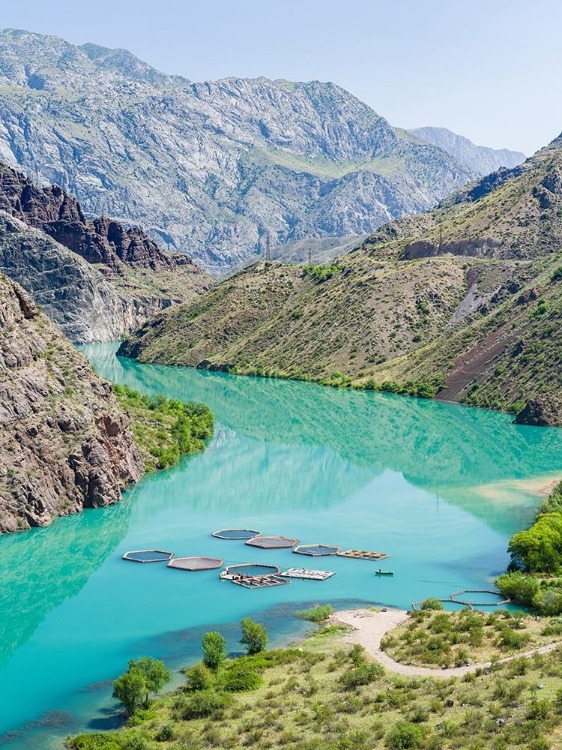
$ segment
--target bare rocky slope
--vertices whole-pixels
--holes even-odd
[[[129,418],[119,409],[111,391],[111,386],[96,375],[85,358],[38,309],[21,286],[0,274],[0,533],[48,524],[57,516],[74,513],[84,508],[108,505],[119,500],[124,485],[139,479],[144,471],[142,459],[129,429]]]
[[[561,362],[562,353],[562,139],[557,139],[520,166],[485,177],[450,197],[436,210],[386,225],[356,250],[342,256],[335,264],[312,268],[283,265],[277,262],[255,265],[218,285],[192,305],[182,305],[158,315],[124,342],[119,353],[145,361],[221,368],[243,373],[313,379],[337,385],[351,385],[427,395],[484,406],[517,410],[525,400],[562,388]]]
[[[525,161],[525,154],[507,149],[495,149],[487,147],[477,146],[467,138],[459,135],[445,128],[433,127],[422,127],[408,130],[411,134],[441,148],[451,155],[458,161],[476,174],[484,176],[501,168],[512,168]]]
[[[113,340],[141,324],[150,316],[174,303],[192,300],[213,283],[211,278],[194,264],[188,256],[164,251],[138,228],[129,228],[103,217],[88,221],[78,201],[57,186],[38,187],[18,172],[0,163],[0,270],[21,284],[44,309],[45,313],[58,324],[71,341],[78,342]]]
[[[124,50],[110,50],[91,44],[75,46],[61,39],[8,29],[0,33],[0,158],[39,183],[57,183],[80,200],[88,217],[103,214],[128,224],[141,224],[152,238],[192,255],[197,262],[217,273],[264,252],[268,235],[273,247],[311,237],[362,235],[403,214],[426,210],[477,175],[441,149],[395,127],[350,94],[332,83],[231,79],[197,84],[158,72]]]

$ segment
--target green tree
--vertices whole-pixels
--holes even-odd
[[[268,641],[268,634],[264,625],[256,622],[245,616],[241,621],[242,636],[240,643],[245,646],[248,654],[251,655],[256,654],[262,651],[267,647]]]
[[[133,671],[129,670],[114,681],[112,694],[125,708],[129,716],[133,716],[142,706],[146,695],[147,687],[144,677],[137,669]]]
[[[562,558],[562,514],[557,512],[541,514],[528,530],[519,532],[512,536],[508,549],[514,563],[525,568],[529,572],[558,572]]]
[[[204,635],[202,640],[203,664],[214,672],[218,671],[221,666],[227,658],[226,641],[220,633],[216,632],[209,632]]]
[[[149,656],[145,656],[136,660],[129,660],[129,672],[138,671],[142,676],[146,684],[145,706],[148,706],[149,697],[149,693],[158,694],[163,686],[170,680],[172,675],[170,670],[166,668],[164,663]]]

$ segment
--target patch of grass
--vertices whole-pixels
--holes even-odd
[[[302,619],[308,620],[315,623],[322,623],[328,620],[328,619],[333,613],[333,607],[330,605],[319,605],[315,607],[307,610],[298,611],[296,615]]]

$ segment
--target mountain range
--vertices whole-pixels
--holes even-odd
[[[505,158],[509,166],[522,155],[487,151],[488,161],[444,137],[424,131],[424,138],[391,126],[385,119],[343,89],[331,83],[234,78],[195,84],[182,77],[162,74],[124,50],[112,50],[91,44],[75,46],[59,38],[14,30],[0,31],[0,158],[40,185],[55,183],[79,199],[88,218],[103,215],[129,226],[140,224],[151,237],[170,248],[186,252],[201,265],[217,274],[265,253],[268,244],[274,247],[307,239],[363,235],[398,217],[432,208],[436,202]]]

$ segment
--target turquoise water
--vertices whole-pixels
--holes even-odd
[[[212,625],[225,633],[232,650],[237,650],[239,618],[257,613],[268,624],[275,642],[283,642],[305,626],[291,614],[305,602],[331,601],[343,606],[365,601],[405,607],[427,596],[445,597],[462,588],[486,588],[505,567],[507,538],[530,521],[538,500],[535,488],[562,474],[562,432],[514,426],[506,415],[403,397],[329,389],[309,384],[236,377],[187,369],[146,366],[114,358],[115,345],[92,345],[83,349],[103,376],[148,393],[205,401],[216,414],[216,434],[206,453],[184,460],[178,468],[146,478],[117,506],[59,520],[50,527],[0,538],[0,737],[11,748],[60,747],[63,736],[80,730],[115,726],[115,707],[110,698],[110,681],[126,667],[127,659],[147,653],[164,658],[173,668],[197,657],[201,635]],[[165,564],[140,565],[121,561],[124,551],[154,546],[180,555],[222,556],[227,564],[251,562],[333,569],[337,574],[325,582],[299,581],[278,588],[250,591],[218,580],[218,570],[194,573],[166,569]],[[297,557],[288,550],[263,550],[209,536],[212,530],[231,527],[260,529],[265,533],[298,537],[303,544],[321,543],[389,552],[393,556],[379,565],[396,572],[392,578],[374,576],[374,563],[336,558]]]

